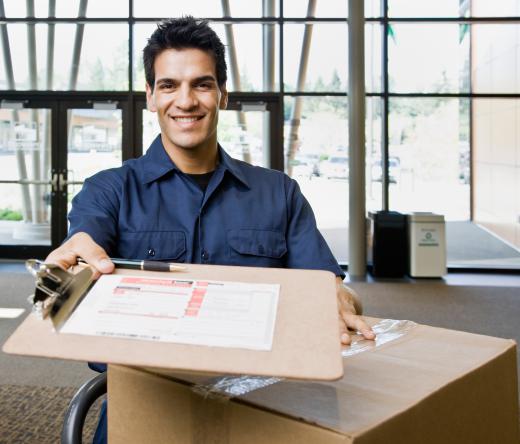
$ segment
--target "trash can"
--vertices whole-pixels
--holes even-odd
[[[407,258],[408,251],[407,247],[406,224],[406,215],[393,211],[369,212],[368,231],[368,257],[372,264],[372,275],[376,277],[403,277],[407,271]]]
[[[444,216],[432,213],[420,212],[408,214],[409,252],[409,274],[413,277],[441,277],[447,273],[446,262],[446,246],[445,225]]]

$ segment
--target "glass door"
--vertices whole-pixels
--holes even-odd
[[[53,243],[51,224],[53,216],[52,206],[56,184],[52,171],[53,162],[51,149],[56,137],[52,120],[56,110],[55,104],[47,102],[38,102],[23,100],[2,100],[0,104],[0,242],[4,255],[12,257],[23,257],[31,250],[43,252],[49,249]]]
[[[64,238],[68,230],[66,215],[70,211],[72,199],[80,191],[85,180],[99,171],[120,166],[123,159],[123,117],[125,113],[124,106],[116,101],[88,101],[64,102],[60,108],[60,124],[65,127],[62,131],[64,142],[64,148],[60,153],[58,173],[59,191],[59,203],[61,210],[60,237]]]
[[[129,147],[129,134],[130,123],[122,123],[127,114],[126,101],[71,100],[58,95],[49,99],[40,97],[29,100],[17,95],[12,95],[10,100],[0,100],[0,257],[13,258],[45,258],[50,251],[58,246],[67,235],[67,216],[73,197],[79,192],[85,179],[101,170],[119,166],[124,158],[132,157],[133,153],[129,148],[124,152],[123,146]]]

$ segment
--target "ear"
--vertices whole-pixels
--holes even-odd
[[[152,112],[156,112],[157,110],[154,99],[152,89],[148,83],[146,83],[146,94],[147,106],[148,110]]]
[[[228,100],[228,93],[225,85],[224,85],[220,88],[221,92],[221,96],[219,104],[219,109],[224,110],[227,108]]]

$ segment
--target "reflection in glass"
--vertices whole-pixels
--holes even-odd
[[[469,220],[470,214],[469,161],[469,99],[429,98],[413,99],[395,98],[390,100],[389,132],[390,130],[389,153],[390,169],[389,167],[390,182],[389,195],[390,209],[406,213],[414,211],[429,211],[445,215],[446,220]]]
[[[469,25],[449,24],[403,24],[391,23],[391,33],[389,41],[389,86],[391,92],[406,92],[453,93],[469,91]]]
[[[506,241],[510,245],[503,245],[499,248],[489,248],[488,258],[492,264],[496,260],[506,263],[520,265],[520,227],[518,219],[520,212],[520,165],[519,161],[520,145],[520,139],[518,131],[520,100],[511,98],[486,98],[484,99],[473,99],[472,110],[472,138],[473,148],[472,152],[473,178],[473,217],[474,221],[489,230],[496,236]],[[517,250],[513,250],[510,246],[516,246]]]
[[[349,177],[348,160],[349,156],[348,129],[348,97],[326,97],[300,97],[286,98],[284,103],[286,172],[296,180],[313,209],[319,229],[327,241],[337,259],[342,262],[348,262],[348,209]],[[382,185],[377,176],[371,174],[371,166],[381,158],[381,133],[382,100],[378,98],[366,98],[366,185],[367,211],[380,210],[382,205]],[[294,109],[298,100],[301,104],[300,124],[294,129]],[[288,151],[292,144],[295,153],[290,157]]]
[[[348,0],[319,0],[316,4],[315,17],[348,17]],[[307,16],[307,2],[299,0],[284,0],[283,4],[284,12],[283,10],[284,17],[293,17],[298,18]],[[364,0],[365,17],[381,17],[381,0]]]
[[[520,14],[520,2],[517,0],[509,0],[495,1],[495,2],[487,0],[471,0],[471,15],[475,17],[518,17]]]
[[[218,137],[219,141],[228,154],[232,157],[258,166],[269,167],[270,162],[269,149],[270,145],[269,128],[269,113],[266,111],[250,111],[246,112],[229,110],[219,112]]]
[[[1,195],[0,202],[0,244],[8,245],[19,244],[50,245],[50,222],[51,214],[50,210],[51,188],[50,148],[51,144],[50,123],[50,110],[44,109],[24,109],[20,110],[10,109],[0,109],[0,177]]]
[[[28,24],[7,24],[10,53],[3,55],[3,45],[0,49],[2,64],[5,58],[12,66],[15,83],[14,87],[7,84],[5,65],[0,70],[0,89],[33,90],[128,90],[128,26],[124,24],[85,24],[80,47],[74,48],[74,37],[78,29],[76,24],[58,24],[54,25],[40,24],[35,25],[35,54],[30,54],[27,33]],[[48,32],[54,28],[54,44],[48,49]],[[50,61],[51,66],[47,66],[49,49],[54,50],[54,56]],[[30,68],[30,60],[35,63],[34,80]],[[110,39],[104,39],[100,46],[100,37],[104,35],[110,35]],[[79,65],[75,71],[74,67],[75,55]]]
[[[76,90],[128,90],[128,26],[124,24],[86,24],[84,30],[83,41]],[[60,41],[60,26],[56,26],[56,42]],[[99,38],[105,35],[110,35],[109,39],[104,39],[101,45]],[[63,31],[62,36],[68,35],[70,40],[70,32]],[[55,63],[59,63],[59,56]],[[56,73],[59,71],[55,65]],[[58,50],[54,52],[58,55]]]
[[[143,130],[143,145],[142,143],[143,151],[144,155],[154,140],[161,132],[156,113],[148,111],[147,109],[142,110]]]
[[[472,91],[478,93],[520,93],[520,55],[518,48],[520,44],[519,25],[513,24],[480,24],[472,26],[471,40],[472,48]]]
[[[308,97],[286,98],[284,102],[286,173],[296,179],[303,193],[311,205],[317,220],[318,227],[328,243],[337,259],[342,261],[346,259],[348,251],[346,231],[348,223],[348,102],[346,97]],[[295,129],[295,106],[301,106],[301,113],[298,127]],[[288,154],[289,147],[294,151]],[[333,200],[324,197],[334,196]]]
[[[152,17],[156,18],[179,17],[186,15],[191,15],[202,18],[219,18],[223,17],[223,11],[221,1],[205,0],[192,0],[189,2],[184,2],[180,8],[179,4],[170,0],[156,0],[152,2],[145,0],[134,0],[134,16],[143,18]],[[240,17],[262,17],[262,0],[250,0],[246,1],[240,0],[229,0],[230,16],[235,18]],[[275,16],[277,16],[279,11],[278,2],[274,0],[275,6]]]
[[[90,18],[99,17],[128,17],[128,0],[88,0],[86,12],[86,17]],[[55,11],[54,16],[58,18],[76,18],[79,14],[80,0],[55,0]],[[27,17],[27,13],[26,2],[18,0],[3,0],[5,8],[6,17]],[[49,17],[49,0],[40,0],[34,2],[34,9],[35,17],[42,18]]]
[[[296,25],[288,24],[284,26],[284,86],[287,91],[298,91],[299,75],[303,75],[303,87],[299,91],[326,92],[346,92],[348,83],[348,29],[346,24],[325,24],[321,23],[312,25],[310,45],[308,49],[308,62],[306,72],[301,72],[300,63],[304,38],[305,25]],[[368,92],[376,92],[381,91],[381,25],[366,24],[365,29],[365,68],[366,88]]]
[[[122,111],[118,109],[114,110],[79,109],[68,109],[67,156],[68,203],[70,211],[70,202],[76,193],[80,191],[83,181],[87,178],[102,170],[120,166],[122,161]]]
[[[383,186],[382,180],[383,176],[382,155],[381,156],[382,145],[382,118],[383,106],[382,99],[376,97],[366,98],[365,113],[366,111],[365,124],[366,154],[365,152],[366,164],[365,176],[366,182],[366,211],[378,211],[382,209],[383,196],[382,198]]]
[[[229,43],[224,24],[214,23],[210,25],[220,38],[226,47],[226,61],[228,68],[228,76],[227,87],[228,91],[243,91],[247,92],[258,91],[279,91],[278,81],[279,77],[278,70],[279,59],[278,54],[278,26],[274,26],[274,77],[275,83],[273,88],[264,87],[263,70],[263,65],[270,61],[263,61],[262,50],[262,24],[235,24],[231,26],[234,41]],[[145,77],[142,59],[142,51],[146,44],[147,40],[156,28],[157,24],[136,24],[134,28],[134,90],[139,91],[145,91]],[[233,78],[232,63],[230,59],[230,48],[233,44],[236,52],[238,79]]]
[[[463,2],[459,0],[437,0],[433,1],[415,0],[388,0],[388,6],[389,10],[387,14],[391,17],[465,17],[469,15],[469,1]],[[485,0],[483,1],[487,2],[490,0]],[[493,2],[491,3],[495,4],[498,2]],[[476,0],[470,0],[473,2]]]

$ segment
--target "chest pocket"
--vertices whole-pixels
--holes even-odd
[[[287,246],[285,237],[281,232],[265,230],[249,229],[234,229],[227,232],[227,237],[229,248],[229,253],[232,263],[236,265],[253,266],[270,266],[272,267],[283,266],[283,257],[287,252]]]
[[[184,231],[146,231],[144,232],[131,232],[121,233],[119,239],[118,248],[120,257],[128,259],[169,260],[179,262],[184,262],[186,258],[186,237]]]

